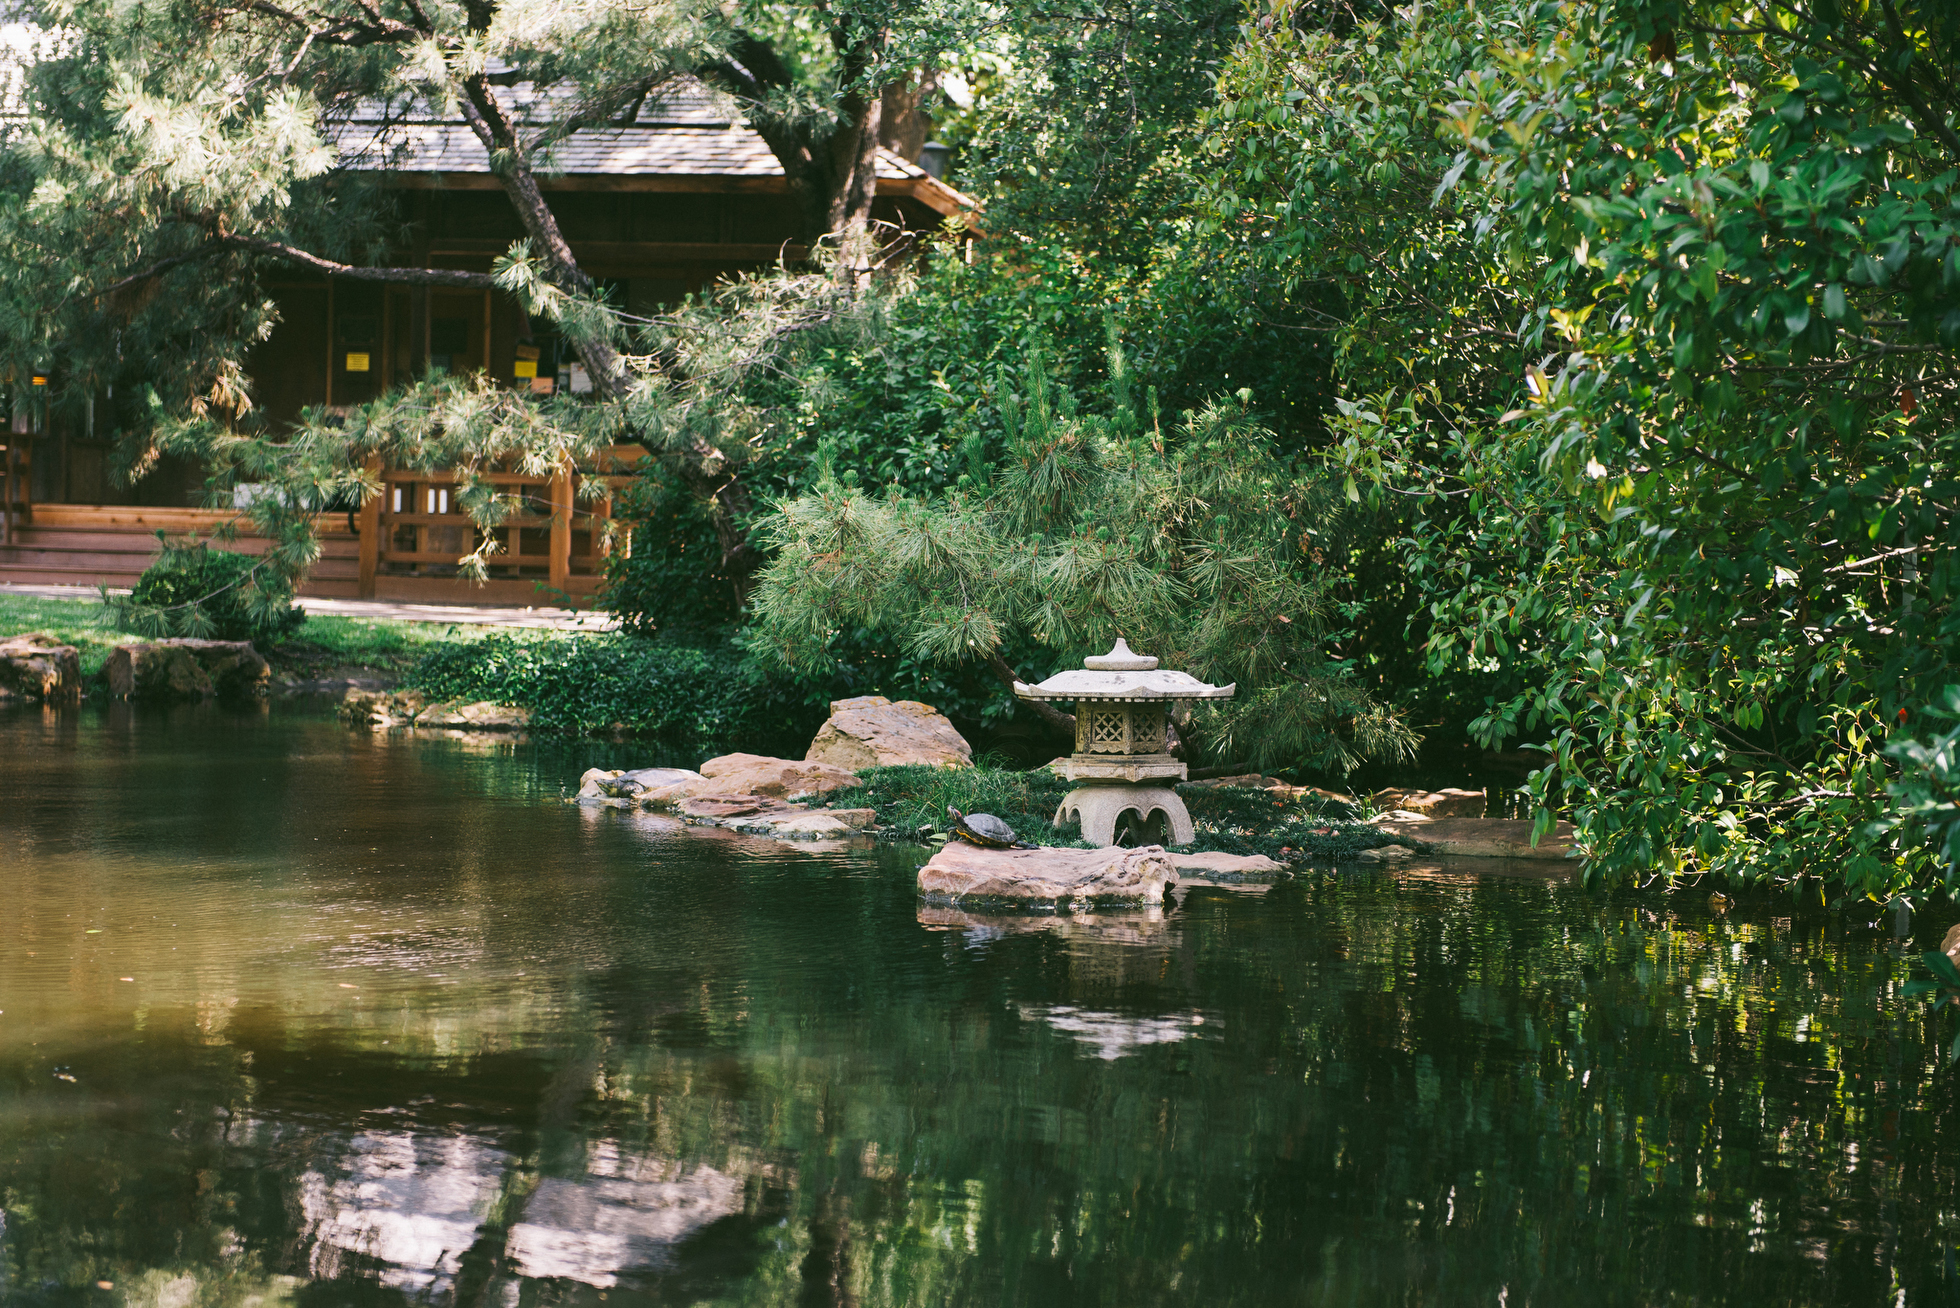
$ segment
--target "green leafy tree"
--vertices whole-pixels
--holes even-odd
[[[1414,506],[1402,551],[1429,604],[1426,643],[1431,669],[1501,669],[1515,679],[1476,724],[1488,744],[1522,735],[1550,752],[1533,781],[1543,820],[1569,806],[1592,866],[1609,874],[1713,872],[1746,879],[1821,876],[1874,896],[1941,877],[1942,865],[1910,826],[1889,825],[1887,741],[1952,680],[1956,342],[1960,342],[1960,218],[1952,134],[1956,30],[1945,6],[1910,4],[1848,15],[1792,5],[1631,3],[1421,7],[1343,39],[1301,36],[1288,20],[1249,28],[1245,59],[1223,80],[1225,149],[1270,171],[1251,187],[1218,186],[1220,220],[1269,224],[1245,256],[1291,263],[1301,279],[1337,275],[1301,177],[1407,178],[1402,207],[1424,214],[1392,229],[1378,271],[1349,265],[1349,305],[1399,297],[1406,366],[1369,362],[1360,347],[1380,333],[1355,315],[1339,457],[1360,493],[1396,493]],[[1382,129],[1344,137],[1328,123],[1329,87],[1361,87],[1359,116]],[[1462,267],[1413,265],[1409,232],[1438,229],[1467,255]],[[1501,343],[1466,380],[1446,364],[1481,341]],[[1408,144],[1399,159],[1374,152],[1383,140]]]

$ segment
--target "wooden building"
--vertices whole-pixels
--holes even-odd
[[[704,87],[688,82],[643,105],[628,122],[577,132],[556,146],[543,162],[551,208],[582,267],[629,313],[649,312],[734,274],[802,256],[786,178],[761,136]],[[498,293],[390,286],[296,273],[271,283],[281,308],[281,323],[248,362],[257,401],[269,420],[290,421],[309,404],[337,408],[363,403],[430,368],[479,371],[526,390],[582,389],[583,372],[549,329]],[[324,555],[303,594],[463,603],[540,602],[540,584],[573,598],[590,597],[603,570],[600,522],[608,506],[573,504],[572,475],[618,473],[640,452],[625,448],[611,467],[562,471],[552,478],[500,478],[523,492],[532,510],[513,520],[487,586],[458,579],[454,569],[474,530],[440,477],[384,470],[386,489],[356,512],[322,516]],[[114,435],[91,409],[80,421],[45,423],[17,417],[0,480],[0,581],[129,585],[155,554],[154,530],[207,532],[229,514],[203,509],[203,471],[167,462],[133,487],[117,487],[110,475]],[[524,234],[474,135],[461,120],[369,106],[331,127],[343,171],[398,191],[413,243],[390,262],[482,272]],[[968,200],[913,162],[881,150],[875,219],[898,230],[929,230],[972,208]],[[551,107],[520,86],[498,92],[514,114],[536,118]]]

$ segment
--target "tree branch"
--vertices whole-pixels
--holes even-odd
[[[189,263],[229,250],[236,249],[289,261],[328,275],[357,281],[446,287],[454,289],[487,290],[496,287],[491,274],[426,268],[389,266],[375,267],[344,264],[280,242],[256,238],[233,236],[212,238],[196,249],[160,260],[144,270],[130,274],[102,289],[101,295],[112,295]]]
[[[1074,735],[1076,723],[1073,715],[1061,712],[1045,701],[1022,701],[1028,703],[1042,720],[1058,730]],[[988,667],[1012,694],[1015,683],[1022,680],[1011,666],[995,651],[990,651],[987,656]]]

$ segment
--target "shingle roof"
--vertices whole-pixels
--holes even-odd
[[[630,124],[583,129],[552,146],[537,159],[542,169],[566,175],[701,175],[780,178],[784,172],[762,137],[744,120],[734,103],[693,78],[677,78],[640,107]],[[438,114],[422,103],[394,107],[370,100],[327,126],[328,136],[340,150],[342,166],[351,170],[420,173],[489,173],[489,158],[478,139],[459,114]],[[565,88],[538,89],[529,85],[495,90],[499,103],[517,122],[541,125],[573,106],[575,93]],[[923,169],[882,148],[876,161],[880,179],[915,180],[929,176]]]

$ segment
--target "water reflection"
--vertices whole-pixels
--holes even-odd
[[[1153,1017],[1130,1016],[1069,1005],[1022,1005],[1019,1010],[1025,1019],[1043,1022],[1093,1050],[1102,1059],[1113,1060],[1150,1045],[1175,1043],[1201,1034],[1206,1020],[1204,1015],[1196,1012]],[[1214,1021],[1213,1032],[1219,1030]]]
[[[1948,1303],[1960,1230],[1952,1019],[1901,988],[1959,911],[1924,910],[1898,940],[1892,913],[1858,922],[1783,900],[1620,894],[1462,865],[1312,875],[1252,892],[1195,886],[1174,911],[1022,918],[919,906],[907,853],[810,851],[554,802],[582,768],[641,762],[631,752],[377,740],[319,720],[182,712],[0,716],[0,1301],[33,1305],[617,1304],[1571,1304]]]
[[[673,1247],[714,1221],[744,1212],[744,1185],[736,1178],[705,1165],[686,1171],[677,1163],[641,1159],[623,1165],[610,1144],[589,1178],[582,1183],[547,1177],[523,1203],[523,1218],[510,1230],[509,1265],[518,1276],[569,1279],[600,1288],[616,1285],[623,1270],[669,1267]]]
[[[427,1299],[453,1288],[465,1255],[498,1230],[505,1236],[499,1259],[507,1276],[566,1280],[604,1289],[616,1286],[623,1273],[671,1268],[673,1247],[708,1224],[744,1211],[743,1181],[707,1166],[686,1168],[672,1161],[630,1155],[611,1139],[595,1142],[587,1173],[579,1178],[523,1176],[513,1155],[468,1135],[431,1136],[407,1132],[370,1132],[352,1138],[328,1167],[300,1174],[297,1195],[313,1248],[308,1270],[312,1277],[334,1281],[358,1274]]]
[[[308,1270],[314,1278],[336,1279],[355,1269],[370,1272],[381,1284],[418,1292],[449,1286],[460,1269],[460,1257],[475,1243],[478,1227],[491,1218],[511,1162],[510,1155],[468,1135],[421,1137],[409,1132],[378,1132],[354,1136],[327,1169],[301,1172],[298,1184],[299,1205],[314,1246]]]

